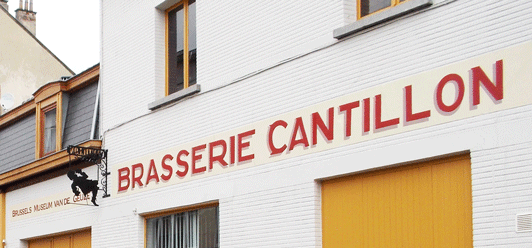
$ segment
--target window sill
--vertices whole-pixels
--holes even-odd
[[[174,93],[163,98],[155,101],[147,105],[150,110],[154,110],[163,106],[165,106],[172,103],[182,99],[186,97],[197,93],[200,92],[200,86],[199,84],[195,84],[187,88]]]
[[[422,9],[430,7],[432,4],[432,0],[410,0],[393,7],[374,14],[369,15],[350,24],[334,30],[333,33],[334,38],[339,39],[343,38],[361,31],[371,27],[388,21],[408,14]]]

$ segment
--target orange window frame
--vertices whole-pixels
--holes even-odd
[[[55,119],[56,125],[56,133],[58,132],[57,127],[57,108],[56,104],[53,104],[43,109],[41,109],[41,123],[40,127],[41,135],[40,139],[41,145],[41,157],[51,154],[58,150],[56,146],[54,150],[53,150],[46,152],[45,149],[46,146],[45,141],[45,131],[46,125],[45,127],[46,118],[46,114],[54,110],[56,111],[56,121]]]
[[[189,0],[183,0],[168,8],[165,12],[165,96],[169,95],[169,69],[170,71],[169,64],[169,27],[169,12],[179,7],[183,6],[183,33],[184,31],[183,38],[183,75],[184,79],[183,84],[183,90],[189,87],[189,38]]]
[[[35,156],[37,160],[43,157],[61,150],[62,142],[62,93],[55,94],[56,95],[36,104],[36,149]],[[45,114],[54,109],[56,110],[56,116],[55,149],[45,154],[44,147],[44,138]]]
[[[357,0],[357,20],[374,14],[378,13],[383,11],[394,7],[409,0],[399,1],[401,0],[388,0],[392,3],[391,4],[390,6],[376,11],[368,14],[364,16],[361,16],[362,9],[361,8],[362,6],[361,1],[363,0]]]

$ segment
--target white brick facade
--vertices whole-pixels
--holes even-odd
[[[142,156],[223,132],[332,99],[532,40],[532,2],[523,0],[514,1],[480,0],[434,1],[431,7],[385,23],[340,40],[333,39],[332,32],[357,16],[352,1],[290,1],[286,2],[258,1],[197,1],[198,83],[201,87],[201,93],[153,111],[148,110],[148,104],[164,96],[164,11],[156,8],[162,0],[138,1],[102,1],[102,46],[101,69],[102,95],[101,131],[111,166]],[[532,131],[532,104],[519,107],[428,127],[213,176],[126,196],[100,199],[100,208],[81,208],[8,225],[8,247],[25,247],[21,239],[92,226],[92,247],[144,247],[144,224],[142,214],[215,200],[219,202],[220,247],[321,247],[321,209],[320,186],[317,180],[376,168],[394,165],[467,151],[471,153],[473,208],[473,247],[532,247],[532,232],[515,232],[515,214],[532,212]],[[39,192],[24,188],[7,194],[8,201],[21,202]],[[31,187],[41,189],[59,187],[53,179]],[[73,223],[58,216],[70,216],[78,221]],[[61,227],[44,230],[51,222]],[[13,234],[23,230],[31,230],[22,236]]]

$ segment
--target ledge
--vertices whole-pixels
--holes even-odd
[[[167,9],[168,9],[174,5],[175,5],[181,1],[179,0],[164,0],[155,7],[156,8],[160,10],[165,11]]]
[[[37,175],[51,169],[56,168],[62,165],[69,163],[69,161],[75,161],[79,158],[74,158],[70,159],[67,151],[68,150],[64,149],[57,152],[20,167],[0,175],[0,187],[10,183],[32,176]],[[90,140],[83,143],[79,144],[79,146],[96,148],[100,149],[102,144],[102,140]]]
[[[190,95],[196,94],[196,93],[200,92],[200,86],[199,84],[195,84],[185,89],[179,91],[160,99],[148,104],[148,109],[153,110],[158,108],[164,106],[182,99]]]
[[[361,31],[374,26],[388,21],[408,14],[422,9],[430,7],[432,4],[432,0],[410,0],[390,8],[379,12],[374,14],[369,15],[350,24],[334,30],[333,33],[334,38],[339,39],[343,38]]]

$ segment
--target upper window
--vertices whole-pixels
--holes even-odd
[[[35,154],[37,159],[56,152],[61,149],[62,139],[62,115],[63,111],[62,106],[62,94],[60,91],[58,94],[36,103],[36,150]]]
[[[347,1],[345,12],[348,13],[349,19],[345,19],[349,24],[336,29],[333,32],[333,37],[337,39],[341,39],[369,28],[389,21],[423,9],[428,8],[432,5],[432,0],[345,0]],[[350,18],[356,11],[357,21],[353,20]],[[350,6],[356,1],[356,10]],[[401,6],[396,8],[395,6]]]
[[[387,8],[395,6],[401,3],[407,1],[405,0],[358,0],[358,7],[359,5],[358,14],[359,12],[358,17],[359,19],[370,14],[374,13]]]
[[[166,63],[167,67],[166,78],[166,96],[188,87],[196,83],[196,7],[195,0],[183,0],[166,11]]]
[[[56,111],[55,104],[51,107],[43,110],[43,146],[43,155],[47,155],[48,154],[56,151]]]
[[[212,248],[219,247],[218,228],[218,206],[214,206],[185,212],[181,212],[170,215],[148,218],[146,221],[146,248],[164,248],[168,247],[177,248]]]

